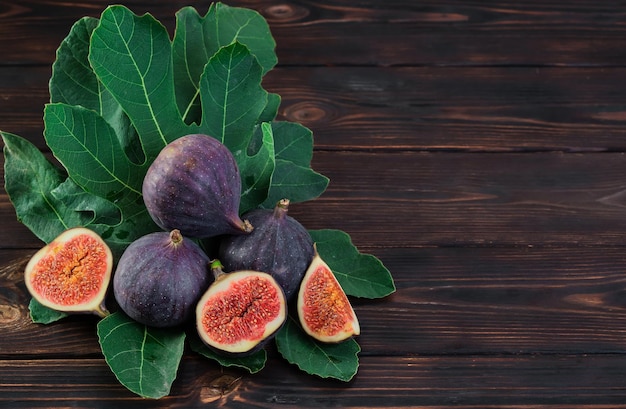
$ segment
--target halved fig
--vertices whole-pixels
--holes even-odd
[[[29,261],[25,269],[25,284],[31,295],[41,304],[51,309],[68,313],[94,313],[102,317],[108,315],[104,300],[110,280],[113,263],[113,257],[110,249],[100,236],[92,230],[81,227],[77,227],[66,230],[36,253]]]
[[[263,272],[246,270],[224,273],[220,260],[214,260],[211,268],[215,275],[215,281],[201,298],[196,309],[196,319],[197,329],[201,339],[208,346],[219,352],[235,355],[244,355],[252,353],[263,347],[283,325],[287,316],[287,303],[282,289],[272,276]]]
[[[315,246],[315,255],[302,281],[298,295],[297,304],[297,310],[300,322],[305,332],[317,340],[328,343],[336,343],[360,334],[359,322],[346,294],[329,267],[319,255]]]

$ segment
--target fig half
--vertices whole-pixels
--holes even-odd
[[[68,313],[91,312],[103,317],[109,314],[103,302],[110,280],[113,263],[113,257],[110,249],[98,234],[88,228],[77,227],[66,230],[36,253],[29,261],[25,269],[25,284],[30,294],[41,304],[51,309]]]
[[[214,260],[212,264],[212,269],[215,275],[215,281],[201,298],[196,309],[196,326],[201,339],[205,344],[218,352],[222,352],[231,355],[244,355],[252,353],[263,347],[283,325],[287,316],[287,309],[286,300],[282,289],[272,276],[263,272],[246,270],[224,273],[220,260]]]
[[[252,226],[238,216],[241,191],[241,179],[235,159],[227,147],[211,136],[200,134],[191,134],[176,139],[163,148],[150,166],[144,178],[142,188],[143,199],[149,214],[158,226],[167,231],[178,229],[183,236],[194,238],[207,238],[225,234],[244,234],[252,231]]]
[[[298,295],[297,304],[297,310],[300,322],[306,333],[321,342],[332,343],[339,342],[360,334],[360,326],[356,315],[345,292],[329,267],[319,255],[315,247],[315,255],[302,281]]]
[[[122,255],[118,263],[113,280],[113,286],[115,299],[126,314],[136,321],[152,327],[172,327],[182,324],[191,318],[197,301],[213,280],[209,272],[209,258],[195,242],[183,237],[177,229],[168,232],[154,232],[141,237],[130,244]]]

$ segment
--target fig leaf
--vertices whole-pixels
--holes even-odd
[[[169,394],[172,384],[175,379],[184,348],[185,334],[183,330],[163,329],[151,328],[133,321],[121,312],[116,312],[99,321],[97,331],[100,345],[106,361],[119,382],[132,392],[144,398],[158,399]]]
[[[83,190],[69,179],[42,154],[37,147],[24,138],[5,132],[1,132],[4,145],[4,154],[5,188],[14,206],[18,219],[28,227],[43,242],[48,243],[68,228],[79,226],[91,227],[97,230],[97,226],[93,225],[94,215],[103,210],[105,214],[110,214],[112,204],[96,198]],[[74,200],[79,193],[83,199],[78,209]],[[55,192],[63,191],[65,197],[58,197]]]
[[[381,298],[395,292],[395,284],[389,271],[378,258],[372,255],[360,253],[353,244],[349,235],[343,231],[330,229],[309,231],[321,257],[329,266],[347,295],[365,298]]]
[[[245,155],[245,158],[240,158],[240,163],[245,164],[244,166],[239,166],[239,169],[242,181],[242,190],[240,202],[240,212],[244,213],[256,207],[266,199],[269,191],[276,164],[275,159],[273,134],[270,123],[264,123],[256,127],[255,133],[260,133],[260,137],[259,149],[251,152],[252,140],[245,152],[242,151],[240,155]]]
[[[92,32],[88,58],[93,70],[100,81],[119,103],[129,117],[139,136],[147,162],[151,162],[167,143],[189,132],[189,128],[184,122],[177,106],[175,98],[171,42],[166,28],[149,14],[138,16],[122,5],[114,5],[106,8],[101,16],[99,25]]]
[[[277,202],[283,198],[289,198],[290,202],[295,203],[314,199],[322,194],[328,186],[329,179],[313,170],[310,165],[313,152],[313,136],[311,130],[298,123],[283,121],[274,121],[271,123],[274,142],[275,156],[276,163],[271,185],[266,199],[261,206],[265,208],[273,208]]]
[[[279,353],[289,362],[296,365],[304,372],[324,378],[334,378],[346,382],[351,380],[357,372],[359,364],[358,355],[361,349],[357,342],[352,338],[339,343],[329,344],[318,342],[304,332],[294,318],[290,316],[276,336],[275,340]]]
[[[63,312],[57,311],[44,306],[35,299],[31,298],[29,305],[29,311],[32,322],[42,324],[49,324],[57,321],[69,315]]]
[[[264,348],[250,355],[241,357],[231,356],[227,356],[215,352],[203,343],[198,336],[189,336],[189,343],[192,350],[205,357],[217,362],[224,367],[237,367],[245,369],[252,374],[261,371],[265,366],[267,359],[267,353]]]
[[[221,47],[229,45],[236,41],[246,46],[256,57],[265,74],[276,64],[275,43],[266,20],[255,10],[228,6],[220,3],[215,3],[210,6],[205,16],[201,16],[196,9],[190,6],[180,9],[176,14],[176,28],[172,45],[174,74],[176,86],[176,101],[186,123],[200,123],[201,113],[199,81],[205,66],[211,56],[218,52]],[[277,107],[277,101],[275,94],[272,98],[273,105]],[[275,109],[273,114],[267,121],[272,120],[276,114]]]
[[[128,117],[119,104],[101,83],[91,68],[88,59],[90,38],[93,31],[99,23],[98,19],[91,17],[83,17],[73,25],[68,35],[62,42],[57,51],[57,57],[52,67],[52,76],[49,83],[50,99],[52,103],[64,103],[70,105],[79,105],[96,112],[105,119],[114,130],[122,147],[132,160],[137,163],[142,163],[144,159],[136,133]]]

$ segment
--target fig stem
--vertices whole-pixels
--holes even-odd
[[[101,304],[93,310],[93,314],[94,313],[100,317],[103,318],[104,318],[111,314],[110,313],[103,304]]]
[[[183,237],[181,233],[180,230],[176,229],[175,229],[170,232],[170,239],[173,244],[176,245],[183,241]]]
[[[211,261],[210,262],[210,267],[215,279],[216,282],[218,279],[226,274],[223,270],[223,265],[220,260],[216,259]]]
[[[274,209],[274,217],[278,219],[283,217],[287,214],[290,201],[289,199],[285,198],[284,198],[277,202],[277,203]]]

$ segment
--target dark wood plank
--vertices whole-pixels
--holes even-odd
[[[280,63],[288,65],[408,65],[625,65],[626,54],[621,52],[624,29],[622,24],[626,11],[612,2],[565,1],[561,0],[492,3],[488,1],[468,2],[460,0],[411,2],[407,1],[389,1],[382,7],[374,0],[361,2],[357,5],[344,0],[321,3],[306,1],[275,2],[261,1],[230,1],[229,5],[249,7],[260,11],[268,20],[277,42],[277,51]],[[0,46],[5,64],[48,64],[53,60],[56,48],[76,20],[85,15],[97,17],[108,3],[101,0],[91,2],[31,1],[6,4],[0,10]],[[172,31],[175,11],[189,3],[179,1],[160,3],[129,2],[124,3],[139,14],[149,11]],[[203,13],[211,2],[204,1],[193,4]]]
[[[265,77],[264,84],[267,89],[283,96],[279,119],[302,123],[314,132],[316,149],[350,150],[363,149],[405,150],[538,151],[552,150],[569,151],[626,151],[626,119],[624,103],[626,68],[459,68],[405,67],[401,68],[291,67],[274,69]],[[34,142],[41,149],[46,149],[43,137],[43,108],[49,98],[47,87],[50,75],[50,67],[2,67],[0,71],[0,93],[4,101],[0,108],[0,129],[20,135]]]
[[[362,349],[361,356],[404,356],[460,354],[601,354],[626,352],[626,307],[624,267],[626,260],[623,248],[484,248],[360,249],[379,257],[391,271],[397,286],[397,293],[380,300],[352,300],[363,330],[358,340]],[[95,330],[96,316],[75,316],[50,325],[38,325],[30,322],[27,306],[30,298],[24,287],[21,269],[4,267],[0,273],[0,357],[8,359],[99,356],[100,352]],[[0,258],[3,266],[9,264],[16,255],[27,256],[27,252],[2,252]]]
[[[511,153],[493,154],[489,153],[377,152],[351,152],[317,151],[313,158],[313,168],[332,179],[328,188],[321,197],[315,200],[290,206],[290,213],[310,229],[335,228],[348,232],[359,246],[375,247],[564,245],[569,246],[622,246],[626,222],[626,194],[623,171],[626,166],[626,157],[621,153],[575,154],[551,153]],[[15,220],[15,210],[6,195],[0,195],[0,216],[5,222],[0,233],[0,246],[7,248],[37,248],[42,243]]]
[[[118,384],[102,359],[0,361],[3,370],[0,374],[0,405],[17,409],[41,407],[51,408],[70,407],[108,408],[122,404],[126,408],[204,408],[208,405],[218,405],[233,408],[268,408],[278,406],[292,408],[367,407],[407,408],[411,407],[448,408],[483,408],[520,409],[529,407],[587,409],[625,408],[626,394],[623,379],[626,375],[626,361],[623,355],[579,356],[539,356],[480,357],[362,357],[358,375],[348,384],[320,379],[304,374],[282,361],[270,360],[262,372],[252,376],[229,368],[222,370],[202,358],[184,359],[169,396],[158,400],[141,399]]]

